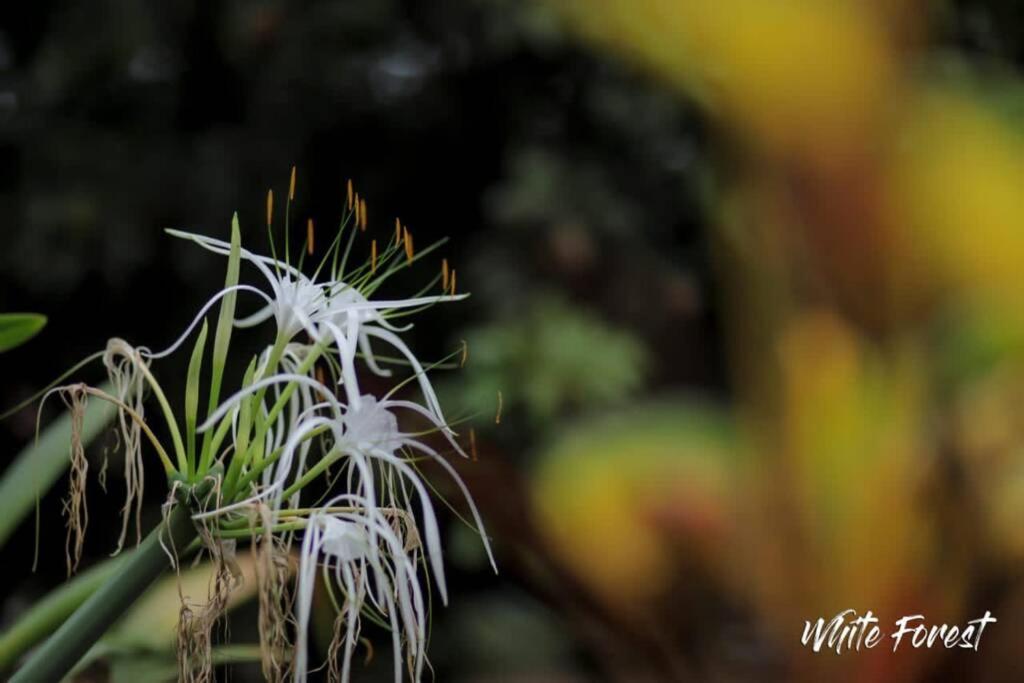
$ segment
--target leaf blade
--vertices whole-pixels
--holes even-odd
[[[0,315],[0,352],[8,351],[23,344],[40,332],[47,323],[47,317],[41,314],[29,313],[9,313]]]
[[[224,369],[229,349],[235,312],[237,295],[236,291],[231,291],[222,301],[216,329],[211,367],[211,380],[207,416],[211,415],[217,408],[222,385]],[[225,289],[237,286],[239,279],[241,246],[239,221],[237,212],[232,216],[231,244],[227,271],[225,281]],[[209,431],[204,435],[198,472],[205,472],[210,466],[213,460],[212,445],[213,432]]]
[[[208,324],[205,320],[196,342],[189,364],[185,396],[186,454],[191,476],[195,474],[196,464],[195,456],[196,452],[196,433],[202,364],[208,333]]]

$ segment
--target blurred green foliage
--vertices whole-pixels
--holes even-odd
[[[469,359],[464,375],[450,391],[453,403],[489,415],[500,391],[505,419],[522,410],[530,427],[549,431],[558,416],[627,402],[641,386],[648,368],[648,355],[639,340],[627,332],[612,327],[592,314],[552,295],[539,295],[517,317],[466,331]]]

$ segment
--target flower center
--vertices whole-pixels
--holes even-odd
[[[276,303],[276,315],[279,329],[290,335],[296,334],[307,324],[323,303],[324,296],[322,289],[304,278],[296,280],[284,279],[280,282],[280,295]]]
[[[366,556],[369,552],[369,542],[365,529],[356,523],[331,517],[321,517],[319,523],[323,530],[323,537],[322,550],[324,554],[337,558],[340,562],[349,562]]]
[[[346,439],[360,449],[375,448],[393,454],[400,444],[397,419],[393,413],[380,405],[375,397],[367,394],[362,396],[357,407],[350,406],[343,419]]]

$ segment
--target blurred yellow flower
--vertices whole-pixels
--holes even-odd
[[[722,545],[731,537],[732,512],[727,504],[735,485],[732,469],[738,460],[734,438],[725,416],[708,406],[688,403],[645,407],[643,411],[594,421],[571,431],[546,454],[534,478],[533,514],[554,555],[588,587],[613,607],[627,609],[662,594],[679,575],[676,553],[681,548],[690,561],[702,557],[708,570],[720,569]]]
[[[890,165],[887,187],[892,201],[894,227],[901,232],[919,263],[909,262],[905,266],[930,283],[956,289],[956,297],[981,298],[990,303],[1011,304],[1004,310],[1009,315],[1019,308],[1017,301],[1024,265],[1024,139],[991,112],[955,92],[930,90],[917,95],[908,107],[905,124]]]
[[[827,151],[859,141],[884,104],[894,74],[888,36],[877,10],[871,3],[837,0],[685,0],[570,0],[556,3],[585,34],[609,43],[673,81],[712,108],[718,108],[754,142],[776,148]]]
[[[805,613],[826,613],[843,605],[869,605],[879,613],[901,601],[915,603],[934,549],[922,493],[930,471],[928,443],[923,434],[925,398],[922,358],[912,350],[883,354],[871,349],[841,318],[827,312],[811,312],[798,315],[782,334],[779,345],[782,398],[779,442],[790,484],[773,495],[791,497],[800,529],[796,537],[801,548],[790,556],[782,574],[769,578],[774,590],[787,584],[791,594],[777,596]]]

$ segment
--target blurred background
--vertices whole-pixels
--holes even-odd
[[[240,212],[245,246],[263,251],[262,211],[268,187],[283,196],[292,164],[298,168],[297,215],[328,227],[340,217],[348,177],[369,201],[370,230],[386,237],[399,215],[422,245],[442,236],[468,303],[434,309],[417,323],[413,344],[421,357],[440,357],[468,341],[469,363],[437,379],[451,412],[475,412],[479,461],[460,465],[497,547],[501,574],[493,576],[473,535],[452,517],[448,526],[451,606],[434,611],[430,651],[435,680],[476,682],[1016,680],[1024,614],[1024,418],[1024,151],[1024,7],[1008,0],[464,0],[436,4],[414,0],[136,2],[7,2],[0,12],[0,310],[45,312],[51,323],[32,343],[0,357],[0,408],[15,404],[116,335],[157,349],[170,342],[223,280],[224,261],[164,235],[169,226],[226,237],[232,212]],[[930,623],[962,623],[991,610],[1000,621],[986,631],[980,651],[884,647],[842,656],[809,653],[799,642],[804,623],[849,608],[874,611],[886,631],[900,615],[923,613]],[[41,501],[40,569],[31,573],[34,533],[30,519],[0,548],[5,580],[0,617],[5,625],[64,579],[62,480]],[[123,642],[83,672],[81,680],[164,681],[174,621],[165,633]],[[91,485],[86,565],[101,561],[116,547],[123,488],[112,435],[89,449],[95,463],[111,458],[109,493]],[[34,409],[0,423],[1,451],[12,455],[33,438]],[[252,642],[254,607],[240,600],[231,623],[232,643]],[[390,653],[377,633],[379,649],[355,680],[389,680]],[[180,398],[187,352],[161,365],[161,382]],[[164,491],[151,468],[146,518],[155,525]],[[259,680],[259,666],[242,662],[224,673],[236,681]],[[427,267],[395,290],[410,291],[436,273]],[[323,615],[319,657],[330,639],[330,616]],[[101,382],[96,367],[80,378]]]

